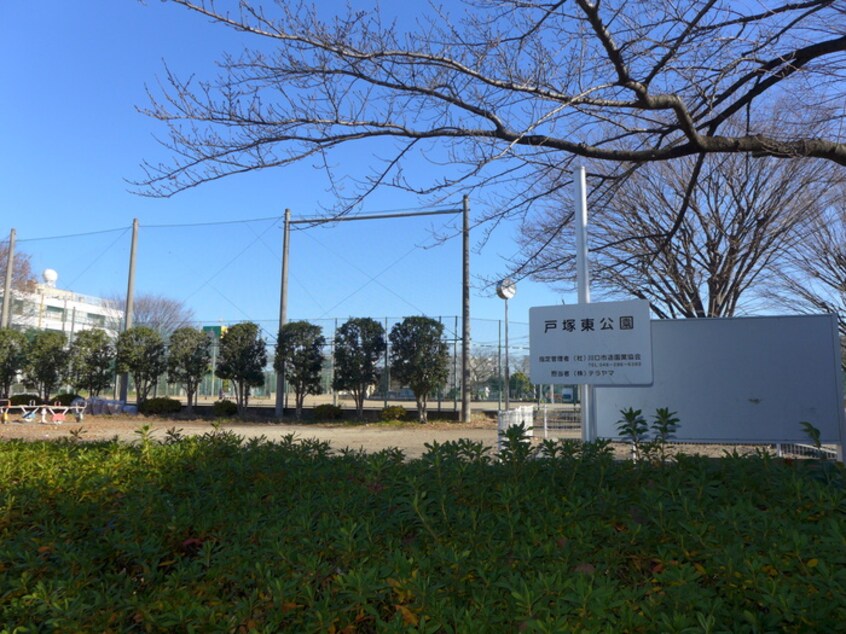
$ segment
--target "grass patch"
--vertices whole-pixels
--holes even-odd
[[[614,461],[603,444],[545,443],[544,458],[530,459],[518,450],[495,462],[488,448],[466,440],[432,445],[421,459],[409,461],[396,449],[368,455],[351,449],[333,453],[325,442],[288,436],[277,442],[243,439],[219,428],[201,437],[183,437],[175,431],[159,444],[141,429],[137,443],[7,442],[0,444],[0,618],[6,631],[421,632],[700,632],[827,632],[846,619],[846,499],[842,468],[832,463],[783,461],[762,455],[716,459],[685,456],[663,466]]]

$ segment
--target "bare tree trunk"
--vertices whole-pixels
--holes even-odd
[[[356,404],[356,415],[360,420],[363,416],[363,407],[365,396],[365,390],[361,389],[357,389],[353,391]]]
[[[236,393],[236,404],[239,417],[241,417],[246,413],[245,396],[245,382],[241,379],[232,382]]]
[[[302,412],[305,394],[298,391],[295,394],[295,401],[296,407],[295,412],[295,416],[297,420],[301,420],[302,416]]]

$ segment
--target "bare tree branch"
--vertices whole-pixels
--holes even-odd
[[[31,256],[28,254],[16,249],[14,255],[14,259],[12,279],[12,288],[16,290],[29,291],[34,290],[37,280],[31,269]],[[0,241],[0,280],[5,280],[9,250],[9,240]],[[2,297],[3,289],[2,283],[0,283],[0,297]]]
[[[592,281],[599,292],[607,296],[631,295],[649,300],[655,313],[662,317],[704,317],[731,316],[741,309],[748,310],[765,297],[786,263],[795,259],[814,228],[839,201],[840,189],[832,186],[846,177],[835,165],[816,162],[758,159],[735,155],[659,164],[637,172],[592,204],[591,231],[594,242]],[[556,209],[538,226],[526,226],[523,242],[529,255],[521,262],[524,271],[543,281],[571,284],[575,274],[571,253],[575,250],[573,230]]]
[[[140,294],[134,298],[133,326],[146,326],[154,330],[166,339],[178,328],[192,325],[194,314],[183,302],[160,295],[148,294]],[[121,328],[118,322],[121,318],[126,302],[125,296],[113,296],[105,299],[106,305],[113,316],[111,320],[115,322],[111,329],[120,332]]]
[[[527,213],[555,179],[537,176],[567,167],[574,158],[634,165],[710,154],[816,158],[846,166],[842,103],[846,57],[843,0],[813,0],[775,4],[762,11],[752,3],[730,3],[713,0],[616,0],[537,3],[520,0],[476,0],[460,15],[422,14],[415,28],[402,33],[395,23],[385,23],[380,11],[350,11],[331,20],[320,20],[316,5],[251,1],[169,0],[224,27],[241,32],[254,46],[220,62],[221,75],[214,80],[180,79],[169,71],[143,111],[167,125],[170,162],[144,164],[145,176],[136,183],[139,194],[165,196],[234,174],[318,159],[317,166],[337,182],[334,170],[356,175],[360,186],[337,203],[344,210],[384,185],[442,198],[515,178],[517,172],[534,186],[514,195],[504,215]],[[372,175],[326,159],[335,149],[365,142],[368,155],[380,154],[382,159],[365,162]],[[422,158],[442,166],[442,176],[411,178],[404,167]],[[768,124],[775,111],[801,99],[803,119],[786,120],[777,129]],[[742,109],[755,113],[747,130],[731,128],[729,120]],[[613,166],[601,171],[611,177]]]
[[[837,315],[841,347],[841,366],[846,372],[846,187],[841,182],[837,204],[823,214],[810,220],[805,234],[792,251],[786,265],[780,268],[779,284],[771,294],[790,310],[814,313],[824,312]]]

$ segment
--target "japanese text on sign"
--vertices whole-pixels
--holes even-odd
[[[637,300],[629,302],[613,302],[564,306],[537,307],[530,309],[530,341],[532,382],[537,383],[576,383],[602,385],[650,384],[652,380],[651,349],[651,331],[648,302]]]
[[[634,317],[631,315],[625,315],[618,318],[608,317],[603,317],[599,319],[599,324],[598,328],[600,331],[623,330],[634,330]],[[544,321],[544,333],[557,330],[564,332],[575,332],[577,329],[577,319],[563,319],[559,321],[552,319]],[[596,322],[592,317],[579,320],[578,330],[582,332],[593,332],[597,330]]]

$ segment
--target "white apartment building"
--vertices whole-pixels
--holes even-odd
[[[56,287],[58,275],[54,269],[47,269],[42,273],[43,283],[37,284],[32,292],[20,291],[13,291],[10,314],[10,326],[19,330],[36,329],[63,332],[72,340],[74,333],[95,328],[104,329],[110,336],[115,336],[119,330],[124,314],[122,310],[117,310],[101,298],[85,295]]]

